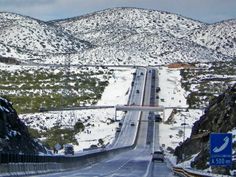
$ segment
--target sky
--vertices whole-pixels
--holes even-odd
[[[183,16],[187,17],[204,22],[208,23],[212,23],[224,20],[231,19],[236,19],[236,0],[0,0],[0,12],[12,12],[36,18],[45,21],[73,17],[83,15],[97,11],[99,11],[110,8],[119,7],[133,7],[166,11],[179,14]]]

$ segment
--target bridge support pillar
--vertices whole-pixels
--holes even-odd
[[[165,108],[163,111],[163,121],[165,121]]]
[[[115,107],[115,112],[114,121],[117,121],[117,111]]]

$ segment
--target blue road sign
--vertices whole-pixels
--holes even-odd
[[[232,162],[232,134],[228,133],[211,133],[210,138],[210,165],[215,166],[231,166]]]

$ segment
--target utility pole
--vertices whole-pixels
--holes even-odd
[[[69,82],[70,82],[70,72],[71,62],[71,58],[70,54],[67,54],[65,60],[64,71],[65,69],[65,84],[64,82],[65,86],[65,91],[64,95],[65,93],[64,97],[68,99],[71,93]]]
[[[186,120],[186,116],[184,114],[184,128],[183,139],[183,143],[185,140],[185,130]]]
[[[67,103],[71,93],[70,88],[69,81],[70,83],[70,73],[71,61],[71,57],[70,53],[66,53],[68,54],[65,54],[64,66],[63,69],[62,76],[64,84],[64,88],[62,90],[61,102],[61,106],[62,108],[68,106],[68,104]],[[63,121],[63,115],[61,111],[61,114],[60,119],[61,117],[60,123],[64,122]]]
[[[186,120],[186,116],[184,114],[184,127],[183,140],[183,144],[185,140],[185,130]],[[185,147],[183,145],[183,157],[182,157],[184,161],[185,157]],[[184,168],[185,166],[185,161],[184,163]]]

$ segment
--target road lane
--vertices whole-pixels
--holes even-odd
[[[117,148],[118,147],[130,146],[134,143],[138,129],[139,122],[141,113],[140,111],[128,111],[124,119],[120,134],[119,132],[119,135],[115,141],[112,146],[113,147]],[[145,83],[146,75],[146,69],[142,68],[138,68],[140,69],[137,69],[133,88],[131,95],[132,95],[129,102],[130,104],[141,105],[142,105],[143,99],[143,95]],[[131,126],[131,122],[135,122],[135,126]],[[139,93],[137,93],[137,90],[139,90]]]

